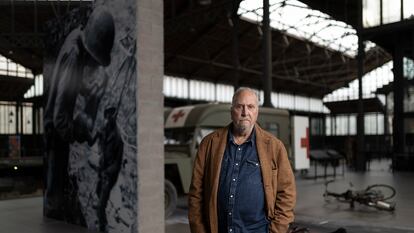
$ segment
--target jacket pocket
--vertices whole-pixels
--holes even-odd
[[[272,182],[273,196],[276,197],[277,191],[278,185],[278,168],[276,167],[272,167]],[[275,199],[274,202],[276,202],[276,198]]]

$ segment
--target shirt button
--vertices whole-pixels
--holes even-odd
[[[230,198],[233,198],[233,195],[230,195]]]
[[[231,217],[232,213],[231,212],[228,213]]]
[[[236,179],[234,178],[231,180],[236,181]]]
[[[229,232],[232,232],[232,229],[230,227]]]
[[[238,163],[234,164],[237,166],[238,166]]]
[[[242,148],[238,148],[239,152],[241,149]]]

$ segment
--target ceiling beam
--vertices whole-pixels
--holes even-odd
[[[218,49],[215,52],[211,57],[209,60],[214,62],[219,57],[224,54],[227,50],[224,48],[230,47],[232,43],[232,38],[229,37],[223,45]],[[190,72],[189,77],[190,77],[196,74],[200,71],[202,70],[202,68],[206,65],[202,64],[195,69],[193,70],[195,71]],[[247,32],[251,29],[247,28],[240,33],[239,34],[239,39],[242,39],[247,33]]]
[[[0,47],[15,48],[44,48],[43,34],[39,33],[1,33],[0,31],[0,41],[3,43],[0,43]]]
[[[219,63],[221,62],[207,61],[202,59],[191,57],[180,55],[178,55],[175,57],[185,60],[198,63],[202,63],[222,68],[229,69],[234,69],[234,66],[231,64]],[[273,76],[272,74],[272,78],[294,82],[299,84],[303,84],[320,87],[323,88],[327,88],[326,85],[322,85],[317,83],[311,82],[304,80],[297,79],[293,79],[290,77],[283,76],[274,74]],[[254,74],[262,76],[264,72],[244,67],[240,67],[239,70],[243,72]]]

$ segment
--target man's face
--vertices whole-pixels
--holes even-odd
[[[258,107],[257,98],[255,94],[250,91],[246,90],[239,93],[231,109],[231,116],[233,123],[234,128],[239,132],[250,132],[257,120],[258,114]]]

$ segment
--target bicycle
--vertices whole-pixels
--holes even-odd
[[[349,189],[342,193],[338,193],[334,192],[328,190],[328,185],[335,180],[330,180],[325,183],[325,191],[323,195],[328,202],[329,197],[334,197],[337,201],[342,202],[349,203],[351,208],[355,208],[355,202],[370,207],[380,210],[389,211],[394,211],[396,203],[388,200],[394,197],[396,193],[396,191],[392,186],[384,184],[377,184],[371,185],[364,189],[356,191]]]

